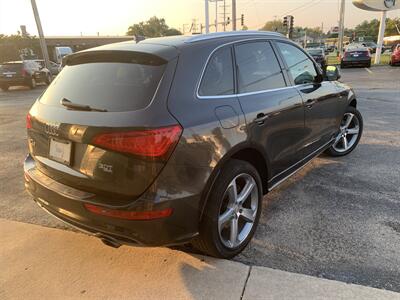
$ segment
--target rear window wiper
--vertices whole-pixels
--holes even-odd
[[[88,105],[85,105],[71,102],[71,101],[65,98],[63,98],[60,102],[60,104],[66,107],[71,110],[88,111],[107,112],[107,110],[105,109],[100,109],[94,108]]]

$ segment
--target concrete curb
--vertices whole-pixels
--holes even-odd
[[[64,299],[80,298],[89,299],[211,299],[368,299],[400,299],[400,294],[366,287],[358,286],[260,267],[250,267],[241,263],[195,255],[165,248],[153,248],[123,247],[115,249],[103,245],[95,238],[78,233],[1,219],[0,221],[0,299],[47,299],[51,298]]]

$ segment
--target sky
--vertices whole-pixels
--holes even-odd
[[[197,23],[204,23],[204,0],[77,0],[36,0],[45,36],[76,35],[124,35],[130,25],[146,20],[153,16],[165,18],[168,25],[182,30],[183,24],[191,24],[193,19],[197,19]],[[259,29],[265,22],[276,18],[281,19],[287,12],[295,16],[295,25],[311,27],[317,27],[324,23],[325,32],[337,24],[338,16],[338,0],[237,0],[237,15],[245,14],[245,24],[251,29]],[[30,0],[0,0],[0,34],[12,34],[17,32],[22,24],[27,25],[27,31],[32,35],[37,35],[36,26],[33,15]],[[381,17],[380,13],[363,11],[355,7],[350,0],[346,0],[346,11],[345,26],[351,28],[363,21]],[[210,19],[213,23],[215,19],[215,3],[210,3]],[[400,17],[400,10],[387,13],[389,17]],[[226,0],[227,4],[231,4],[231,0]],[[218,12],[223,12],[221,7]]]

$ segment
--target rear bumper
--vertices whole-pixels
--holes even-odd
[[[355,60],[347,59],[343,59],[341,62],[342,65],[349,66],[366,66],[372,63],[370,58],[365,58],[367,59],[359,59]]]
[[[28,79],[22,77],[12,78],[6,78],[2,77],[4,78],[0,78],[0,85],[16,86],[17,85],[25,85],[29,84],[29,83]]]
[[[156,196],[152,199],[144,195],[125,208],[118,208],[131,211],[150,210],[161,210],[172,207],[172,215],[164,218],[149,220],[126,220],[94,214],[86,209],[84,203],[90,203],[90,194],[65,185],[48,177],[36,169],[35,162],[29,154],[24,162],[25,182],[25,187],[32,196],[37,204],[46,211],[57,218],[87,233],[118,244],[138,244],[152,246],[171,245],[185,243],[198,233],[200,195],[183,195],[163,201],[159,201]]]

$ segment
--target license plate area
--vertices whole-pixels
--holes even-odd
[[[49,148],[49,158],[58,162],[68,165],[70,165],[71,159],[71,157],[72,143],[68,141],[63,141],[52,138],[50,139]]]

